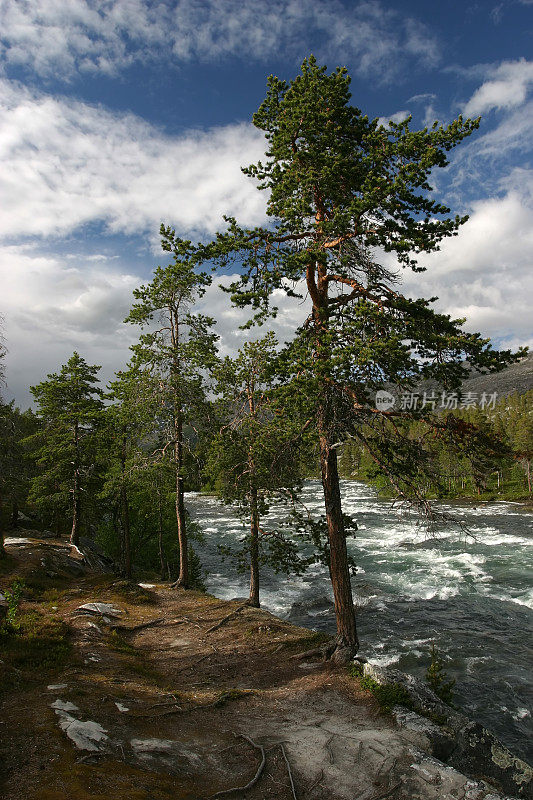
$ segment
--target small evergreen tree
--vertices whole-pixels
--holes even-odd
[[[173,261],[166,267],[158,267],[151,282],[134,291],[136,300],[126,321],[145,329],[138,343],[132,347],[134,366],[149,373],[154,394],[151,400],[156,403],[158,436],[163,442],[157,453],[160,459],[171,453],[175,479],[175,506],[178,536],[179,560],[179,575],[175,585],[187,588],[189,582],[188,569],[188,547],[184,498],[185,466],[186,452],[191,449],[184,433],[186,426],[201,420],[206,401],[206,374],[216,361],[216,335],[212,330],[215,321],[210,317],[190,312],[192,307],[212,280],[208,274],[197,270],[198,261],[195,249],[189,241],[180,240],[172,229],[161,225],[162,249],[172,255]]]
[[[113,403],[106,409],[101,442],[104,446],[105,478],[101,496],[111,502],[113,519],[121,524],[120,552],[124,575],[129,579],[132,575],[132,537],[130,519],[130,493],[135,492],[147,460],[144,447],[153,430],[156,413],[153,402],[153,386],[147,374],[133,367],[118,373],[115,380],[109,386],[110,391],[108,397]]]
[[[89,364],[75,351],[65,366],[57,373],[49,374],[46,381],[30,388],[37,404],[37,415],[42,424],[40,430],[30,438],[35,447],[34,454],[41,471],[33,480],[30,496],[38,508],[56,515],[65,513],[70,507],[72,520],[70,540],[73,545],[79,545],[80,531],[84,524],[84,496],[90,497],[92,492],[88,490],[96,477],[98,458],[96,436],[103,409],[102,393],[97,376],[100,367]]]
[[[34,465],[28,453],[27,437],[35,433],[38,426],[37,420],[31,411],[22,412],[12,402],[5,404],[0,401],[0,511],[4,505],[5,517],[9,512],[10,520],[9,524],[11,528],[18,528],[19,509],[25,504],[28,494],[30,483],[34,473]],[[0,512],[0,527],[4,518]]]
[[[266,530],[263,520],[273,500],[293,502],[301,484],[303,473],[302,423],[287,404],[283,405],[276,393],[277,385],[275,369],[277,344],[273,333],[269,333],[263,339],[245,344],[234,359],[226,358],[217,371],[218,388],[221,393],[221,409],[223,424],[213,443],[211,461],[212,472],[217,475],[216,485],[224,502],[234,505],[249,526],[249,533],[244,540],[244,546],[237,555],[237,562],[242,570],[249,565],[250,573],[249,605],[260,606],[260,563],[268,563],[276,570],[301,573],[306,563],[298,556],[296,544],[279,530]]]

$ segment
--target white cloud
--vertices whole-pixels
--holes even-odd
[[[251,180],[243,176],[239,168],[260,158],[264,151],[263,135],[249,124],[237,124],[206,131],[191,131],[179,137],[170,137],[133,114],[114,114],[99,107],[31,92],[17,84],[0,80],[0,156],[3,166],[0,176],[0,195],[1,199],[0,236],[35,235],[47,236],[69,232],[86,223],[102,220],[111,231],[128,232],[156,231],[162,220],[189,231],[212,232],[220,228],[223,213],[235,214],[247,225],[264,221],[265,199]]]
[[[49,372],[56,371],[76,349],[91,363],[102,364],[106,379],[126,362],[129,344],[133,341],[133,330],[121,323],[131,304],[132,290],[139,282],[139,278],[101,262],[96,265],[80,257],[43,256],[29,246],[5,246],[0,249],[0,283],[8,289],[1,300],[7,348],[7,398],[14,397],[25,406],[30,400],[28,386],[44,379]]]
[[[464,113],[468,116],[474,117],[493,109],[509,109],[518,107],[525,102],[529,86],[533,83],[533,62],[528,62],[523,58],[516,61],[502,62],[498,67],[494,67],[489,70],[488,79],[477,89],[464,108]]]
[[[132,290],[146,280],[130,274],[112,258],[96,262],[80,255],[42,256],[36,246],[0,246],[0,284],[9,288],[2,298],[2,311],[8,355],[6,359],[7,389],[2,392],[6,399],[15,398],[24,408],[32,402],[28,387],[42,381],[48,373],[57,371],[76,349],[89,363],[102,365],[101,378],[104,384],[112,377],[115,371],[124,367],[130,356],[129,346],[136,340],[138,329],[123,322],[133,302]],[[222,355],[234,354],[248,339],[264,335],[265,329],[238,330],[249,317],[248,311],[232,308],[228,294],[220,291],[220,284],[229,284],[236,276],[230,274],[216,277],[198,304],[197,311],[216,317]],[[280,340],[286,340],[305,315],[305,307],[279,294],[280,315],[269,327],[274,330]]]
[[[389,122],[398,123],[404,121],[410,114],[410,112],[406,110],[396,112],[389,116],[383,116],[378,118],[378,124],[385,127],[389,127]]]
[[[0,54],[7,64],[26,67],[43,76],[70,78],[77,72],[94,72],[114,74],[136,62],[145,62],[171,58],[177,62],[196,60],[207,61],[233,56],[245,59],[263,60],[277,53],[299,58],[317,43],[319,51],[327,55],[338,53],[341,58],[354,57],[356,69],[384,76],[396,72],[403,57],[434,65],[439,59],[438,45],[422,24],[400,12],[389,9],[376,0],[347,5],[337,0],[270,0],[267,4],[253,0],[178,0],[156,4],[146,0],[71,0],[67,3],[56,0],[3,0],[2,9],[3,18],[0,36]]]
[[[466,329],[476,331],[508,346],[520,344],[533,345],[533,319],[531,313],[531,299],[533,292],[533,171],[522,169],[513,171],[500,185],[507,190],[503,196],[478,201],[473,204],[469,221],[461,228],[458,236],[444,241],[440,251],[420,259],[420,263],[428,267],[427,272],[414,276],[406,274],[406,285],[413,295],[438,295],[438,308],[458,318],[467,317]]]

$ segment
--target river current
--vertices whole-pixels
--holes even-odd
[[[433,642],[444,660],[447,675],[456,680],[454,694],[457,705],[496,734],[514,753],[533,761],[532,711],[533,699],[531,676],[533,664],[533,515],[524,513],[517,503],[439,506],[467,525],[466,534],[454,523],[444,523],[431,532],[376,496],[370,487],[355,481],[342,482],[343,509],[357,519],[358,531],[347,543],[358,567],[353,583],[361,645],[359,654],[380,665],[390,665],[424,678]],[[303,577],[279,575],[264,567],[261,577],[261,603],[264,608],[296,624],[333,633],[335,629],[332,595],[327,568],[315,564]],[[186,499],[188,511],[206,535],[203,543],[195,545],[206,571],[207,590],[223,599],[246,596],[248,575],[239,575],[230,560],[222,560],[216,544],[230,546],[243,536],[244,527],[230,509],[213,498],[190,493]],[[301,498],[310,512],[318,518],[323,512],[323,499],[320,481],[307,481]],[[273,507],[267,521],[270,528],[287,513],[285,507]]]

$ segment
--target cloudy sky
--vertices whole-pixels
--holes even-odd
[[[265,198],[239,170],[263,152],[262,136],[251,126],[251,116],[263,98],[267,74],[292,78],[310,51],[331,68],[346,64],[352,77],[353,102],[372,117],[400,119],[410,113],[416,126],[449,121],[460,113],[482,117],[481,129],[457,150],[446,173],[435,176],[436,192],[457,212],[471,215],[461,234],[426,259],[427,273],[406,277],[410,294],[439,295],[439,307],[468,320],[468,327],[493,338],[499,345],[533,344],[533,270],[532,60],[533,0],[450,0],[446,4],[415,0],[262,0],[0,0],[0,306],[8,350],[6,394],[24,406],[29,402],[28,388],[64,363],[75,348],[91,363],[102,364],[105,379],[125,364],[135,331],[122,323],[131,302],[132,291],[164,257],[158,246],[158,229],[162,220],[190,238],[206,238],[222,227],[222,213],[234,214],[244,225],[265,222]],[[230,306],[216,279],[203,304],[218,318],[224,351],[235,348],[244,334],[238,332],[239,316]],[[286,336],[303,310],[283,306],[277,329]]]

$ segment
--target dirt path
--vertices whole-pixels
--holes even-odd
[[[425,735],[397,727],[392,717],[381,712],[374,699],[346,671],[321,662],[310,663],[293,657],[317,643],[317,636],[262,611],[197,593],[156,585],[145,589],[86,571],[81,558],[57,541],[8,544],[11,557],[0,579],[0,588],[7,588],[18,574],[26,579],[26,598],[18,614],[29,629],[44,630],[53,623],[62,633],[36,655],[34,642],[26,653],[4,638],[0,760],[4,800],[109,800],[204,800],[210,797],[293,800],[417,800],[488,800],[497,796],[427,756]],[[67,558],[78,562],[83,575],[70,576]],[[86,604],[101,604],[79,610]]]

